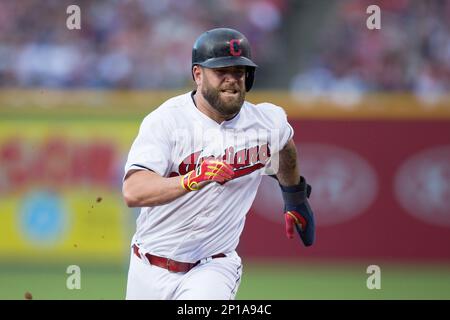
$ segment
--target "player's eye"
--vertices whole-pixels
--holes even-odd
[[[245,73],[245,69],[237,68],[228,68],[230,69],[224,68],[226,69],[216,69],[215,72],[218,76],[223,76],[227,74],[228,74],[235,78],[239,78],[243,77]]]
[[[234,73],[235,76],[241,78],[239,77],[243,77],[245,73],[245,71],[243,70],[236,70]]]
[[[216,69],[215,72],[217,75],[221,76],[227,73],[227,71],[223,69]]]

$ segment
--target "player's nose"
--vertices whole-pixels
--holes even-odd
[[[231,74],[229,73],[224,76],[223,81],[225,85],[225,87],[232,89],[239,90],[240,88],[240,81],[239,83],[240,78],[234,74]]]
[[[242,68],[237,68],[233,67],[224,70],[224,78],[225,78],[231,81],[236,81],[236,82],[243,78],[245,74],[245,70],[240,69]]]

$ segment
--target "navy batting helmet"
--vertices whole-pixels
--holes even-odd
[[[247,39],[243,34],[236,30],[227,28],[217,28],[205,32],[198,37],[192,49],[192,63],[191,70],[196,64],[208,68],[216,68],[234,66],[246,66],[246,77],[245,79],[246,91],[249,91],[253,85],[255,68],[258,66],[251,60],[251,50],[250,45]]]

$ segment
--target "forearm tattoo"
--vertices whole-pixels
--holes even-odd
[[[277,178],[281,184],[286,186],[298,184],[299,180],[299,170],[297,162],[297,153],[295,145],[292,140],[279,152],[279,170],[277,174]]]

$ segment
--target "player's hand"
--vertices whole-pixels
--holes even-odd
[[[193,170],[181,177],[181,184],[183,188],[189,191],[196,191],[201,189],[207,184],[215,181],[222,184],[234,178],[234,172],[232,167],[228,164],[224,162],[213,159],[206,159],[194,170]]]
[[[314,243],[315,237],[315,226],[314,215],[307,199],[310,195],[312,190],[311,186],[307,184],[305,179],[302,176],[298,185],[290,187],[285,187],[280,185],[282,192],[285,205],[284,212],[287,237],[291,239],[294,237],[294,226],[296,230],[305,246],[310,246]]]

